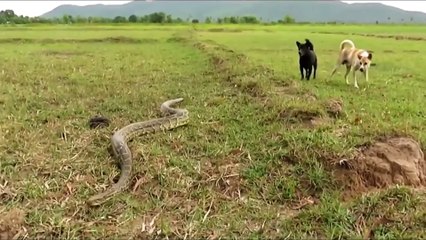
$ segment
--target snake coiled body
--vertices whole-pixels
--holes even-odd
[[[108,189],[105,191],[89,198],[87,202],[90,205],[94,206],[102,204],[116,194],[127,188],[130,180],[132,168],[132,154],[127,144],[127,142],[134,137],[160,131],[164,131],[179,127],[187,124],[189,121],[188,111],[185,109],[172,108],[171,105],[183,101],[183,98],[177,98],[162,103],[160,109],[163,114],[168,114],[168,116],[163,117],[142,122],[132,123],[115,132],[111,138],[112,147],[115,157],[119,160],[121,167],[121,174],[119,180]]]

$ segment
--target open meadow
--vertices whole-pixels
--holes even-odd
[[[426,165],[424,156],[407,143],[404,150],[396,151],[405,163],[392,162],[392,150],[375,155],[385,166],[358,157],[377,141],[399,136],[414,138],[424,151],[426,144],[426,72],[423,67],[426,60],[426,26],[336,25],[179,25],[117,25],[0,26],[0,152],[0,239],[10,239],[14,236],[29,239],[143,239],[157,237],[192,239],[244,238],[257,239],[273,238],[380,239],[425,238],[426,216]],[[107,188],[118,179],[120,170],[110,152],[110,138],[114,131],[130,123],[160,117],[160,104],[167,100],[181,97],[185,100],[176,106],[189,110],[190,122],[186,125],[166,132],[137,137],[129,143],[134,160],[130,187],[103,204],[93,207],[86,204],[87,199]],[[373,51],[373,63],[367,84],[361,74],[358,78],[359,89],[354,88],[351,74],[349,86],[345,82],[343,65],[332,79],[328,78],[338,56],[339,42],[347,38],[353,39],[355,46]],[[318,58],[317,79],[300,81],[296,41],[304,42],[305,37],[313,42]],[[109,127],[90,129],[87,121],[95,115],[105,116],[111,120]]]

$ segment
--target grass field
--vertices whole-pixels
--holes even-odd
[[[15,235],[32,239],[103,239],[161,237],[194,239],[239,238],[325,238],[329,239],[372,238],[381,239],[424,238],[426,199],[422,190],[399,186],[379,189],[366,183],[354,187],[349,174],[336,164],[339,160],[352,158],[358,146],[367,144],[380,137],[395,135],[408,135],[419,141],[423,147],[426,143],[425,74],[422,63],[426,61],[423,26],[219,26],[125,26],[56,26],[0,27],[0,104],[2,108],[0,116],[0,240]],[[137,138],[129,144],[135,158],[131,188],[98,207],[89,207],[84,202],[92,195],[102,191],[118,178],[119,170],[108,150],[111,133],[127,124],[160,116],[159,105],[166,100],[180,97],[185,99],[180,105],[190,111],[190,124],[171,131]],[[359,76],[359,90],[344,82],[342,67],[332,79],[327,78],[335,62],[340,40],[350,37],[357,46],[373,51],[373,63],[368,84]],[[319,60],[317,79],[308,82],[299,80],[297,48],[295,42],[309,38],[314,44]],[[98,114],[108,117],[112,121],[108,128],[90,129],[87,120]],[[343,103],[343,113],[336,117],[328,111],[327,105],[330,100]],[[399,35],[414,39],[379,38]]]

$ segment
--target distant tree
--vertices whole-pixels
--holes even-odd
[[[135,23],[139,20],[138,19],[136,15],[133,14],[128,17],[128,22]]]
[[[26,17],[22,15],[18,16],[16,16],[12,18],[11,22],[17,24],[25,24],[29,23],[29,17]]]
[[[4,10],[0,11],[0,15],[4,16],[6,19],[10,21],[11,20],[16,16],[13,10],[7,9],[9,10]]]
[[[139,22],[144,23],[148,23],[149,21],[149,16],[147,15],[145,15],[139,18]]]
[[[166,16],[166,21],[165,19],[166,23],[172,23],[173,22],[173,18],[170,14]]]
[[[283,23],[288,24],[295,23],[295,19],[292,17],[288,15],[286,15],[283,19]]]
[[[181,18],[179,17],[175,19],[174,22],[179,23],[181,23],[185,21]]]
[[[254,24],[259,23],[259,20],[254,16],[244,16],[242,17],[241,17],[239,22],[241,23],[245,23]]]
[[[229,22],[233,24],[235,24],[239,23],[239,21],[238,17],[233,16],[229,18]]]
[[[73,16],[66,14],[61,17],[46,18],[22,16],[24,15],[17,16],[12,10],[4,10],[0,12],[0,24],[15,24],[38,23],[55,23],[60,24],[83,23],[121,23],[130,22],[134,23],[138,22],[145,23],[180,23],[184,22],[191,23],[198,23],[201,21],[195,18],[189,17],[186,19],[179,18],[174,18],[169,14],[166,15],[164,12],[156,12],[142,16],[138,16],[134,14],[127,17],[122,16],[118,16],[111,18],[97,17],[91,16],[89,17]],[[254,16],[229,16],[225,17],[217,18],[207,17],[203,22],[208,23],[216,22],[220,24],[222,23],[241,24],[254,24],[263,23],[262,18],[258,18]],[[295,19],[287,15],[277,22],[282,23],[294,23]],[[271,22],[264,23],[266,25],[275,24],[275,22]],[[401,19],[401,21],[408,21],[408,17],[407,19]],[[391,20],[389,16],[387,20]],[[413,21],[412,17],[409,21]],[[375,24],[379,24],[377,20]]]
[[[380,21],[376,20],[376,24],[379,24],[379,22]]]
[[[157,12],[149,14],[149,22],[154,23],[164,23],[166,19],[166,14],[163,12]]]
[[[64,16],[63,14],[63,22],[66,24],[70,24],[74,22],[73,17],[70,15],[65,14]]]
[[[78,23],[84,23],[88,22],[88,18],[82,17],[83,16],[78,16],[75,18],[75,22]]]
[[[15,14],[13,10],[4,10],[0,11],[0,24],[16,23],[20,21],[20,18]]]
[[[114,23],[122,23],[126,22],[127,19],[123,16],[116,16],[113,20]]]
[[[94,23],[106,23],[113,22],[114,19],[99,17],[93,17],[91,21]]]

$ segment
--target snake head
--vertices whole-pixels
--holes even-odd
[[[170,107],[170,106],[183,101],[183,98],[177,98],[175,99],[171,99],[166,101],[162,103],[162,106]]]
[[[168,100],[162,103],[160,108],[161,112],[169,114],[178,114],[185,113],[184,111],[188,112],[185,110],[187,109],[177,109],[170,107],[175,104],[183,101],[183,98],[177,98],[175,99]]]
[[[94,207],[92,206],[97,206],[101,205],[109,199],[103,199],[103,198],[98,196],[94,196],[94,197],[89,198],[86,202],[88,205]]]

